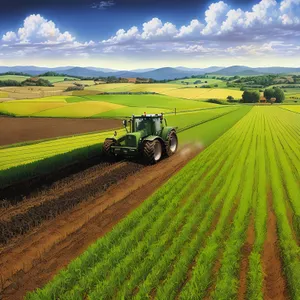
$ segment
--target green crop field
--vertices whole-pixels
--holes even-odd
[[[6,147],[0,148],[0,171],[9,169],[17,166],[29,164],[34,162],[60,154],[61,154],[80,148],[97,144],[102,143],[106,137],[113,135],[113,131],[104,132],[87,134],[55,139],[52,140],[39,142],[27,145],[23,145],[14,147]],[[119,132],[122,133],[123,129]]]
[[[292,299],[300,299],[300,254],[299,249],[300,227],[300,141],[300,115],[288,111],[275,106],[257,106],[252,108],[244,106],[210,122],[219,125],[214,128],[222,128],[225,117],[230,124],[222,130],[227,131],[202,152],[108,233],[98,240],[41,289],[28,294],[26,299],[204,299],[261,299],[268,298],[277,299],[283,295]],[[201,127],[209,122],[197,127],[200,140],[203,131]],[[216,131],[212,130],[210,134],[217,138]]]
[[[152,113],[168,112],[173,111],[176,107],[177,111],[183,110],[202,109],[217,107],[220,105],[210,103],[180,99],[173,97],[161,95],[152,95],[143,94],[139,95],[95,95],[81,96],[56,96],[32,99],[28,100],[21,100],[7,101],[4,103],[0,103],[0,112],[20,116],[51,117],[76,117],[80,118],[89,117],[117,117],[119,118],[129,116],[133,114]]]
[[[202,108],[217,107],[218,105],[211,103],[205,103],[196,101],[192,101],[163,95],[145,95],[140,95],[90,95],[85,97],[85,99],[89,99],[95,101],[104,101],[127,106],[140,107],[138,106],[147,107],[152,107],[161,108],[172,109],[176,108],[177,110]],[[79,101],[77,100],[69,100],[72,101]]]
[[[14,178],[20,179],[22,177],[30,176],[31,171],[27,170],[27,165],[31,170],[30,164],[34,164],[34,172],[37,172],[39,161],[48,159],[56,156],[66,154],[67,157],[69,152],[78,149],[84,149],[84,147],[90,147],[103,142],[106,137],[112,136],[113,132],[101,132],[75,136],[33,143],[12,147],[6,147],[0,148],[0,178],[3,182],[0,185],[8,180],[12,180],[10,173],[12,173]],[[193,141],[188,133],[192,130],[197,132],[197,141],[207,145],[229,128],[240,118],[250,110],[250,107],[230,108],[232,107],[222,107],[217,109],[209,109],[191,113],[180,114],[176,116],[167,115],[167,119],[170,125],[177,127],[180,132],[179,137],[182,143]],[[208,122],[215,130],[212,132],[206,130]],[[118,135],[122,135],[125,131],[123,129],[119,131]],[[221,125],[218,126],[218,121]]]
[[[28,76],[12,75],[0,75],[0,81],[9,80],[14,80],[20,82],[24,81],[29,78]]]
[[[47,80],[52,83],[63,82],[65,79],[66,78],[69,80],[78,80],[78,78],[76,78],[65,76],[40,76],[40,78]]]

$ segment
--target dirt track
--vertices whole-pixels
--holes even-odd
[[[122,125],[121,120],[105,119],[77,119],[43,118],[22,118],[0,117],[0,146],[7,145],[15,143],[31,141],[41,139],[51,138],[70,135],[95,131],[106,130],[121,127]]]
[[[12,207],[0,209],[0,220],[4,223],[8,223],[18,216],[22,216],[32,209],[38,208],[49,203],[57,203],[67,201],[78,193],[80,201],[57,216],[46,214],[40,223],[30,223],[30,226],[24,226],[26,234],[17,233],[17,237],[7,240],[8,244],[2,246],[0,257],[1,289],[0,298],[7,299],[21,299],[27,291],[42,286],[73,259],[82,253],[90,244],[110,230],[117,223],[141,203],[200,151],[198,149],[191,149],[187,151],[178,153],[174,156],[165,160],[154,166],[143,166],[129,162],[122,162],[111,165],[96,166],[86,170],[81,174],[67,178],[55,184],[51,188],[41,192]],[[109,186],[105,178],[114,178],[113,174],[123,174],[113,180]],[[98,187],[95,192],[87,193],[96,182]],[[46,208],[45,212],[52,211]]]

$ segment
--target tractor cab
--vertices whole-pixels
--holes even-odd
[[[126,130],[126,134],[118,139],[114,138],[110,138],[106,139],[103,148],[105,154],[110,155],[128,157],[132,157],[141,154],[151,163],[155,163],[162,157],[163,153],[167,153],[169,156],[176,152],[178,143],[178,141],[175,128],[171,127],[167,127],[167,123],[166,120],[162,114],[145,114],[137,116],[133,115],[128,121],[124,119],[123,124]]]
[[[135,132],[142,131],[147,135],[150,134],[154,135],[158,135],[161,133],[163,126],[162,127],[163,118],[163,114],[157,115],[159,114],[153,115],[145,115],[147,114],[140,116],[134,116],[134,114],[131,120],[130,118],[131,124],[131,132]]]

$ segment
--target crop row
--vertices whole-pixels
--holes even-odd
[[[240,276],[241,272],[246,272],[246,290],[244,296],[248,299],[264,299],[266,263],[262,255],[265,245],[269,208],[274,209],[279,243],[270,247],[279,247],[280,259],[283,265],[282,270],[291,298],[300,299],[300,255],[298,243],[299,235],[299,201],[300,197],[299,176],[300,119],[298,115],[273,107],[254,107],[250,112],[165,184],[137,209],[115,227],[111,232],[100,239],[43,288],[27,295],[27,299],[52,299],[58,297],[62,299],[144,299],[150,297],[160,299],[201,299],[209,296],[215,299],[236,299],[241,287]],[[255,237],[253,244],[248,245],[251,249],[250,254],[243,258],[242,248],[247,242],[247,231],[252,225]],[[241,270],[242,259],[247,259],[247,270]]]
[[[181,172],[175,176],[140,207],[116,227],[106,236],[99,240],[69,266],[67,270],[63,271],[43,289],[34,294],[29,295],[28,298],[45,299],[55,298],[58,294],[61,299],[68,298],[81,298],[89,294],[91,298],[99,299],[99,295],[108,299],[117,295],[129,298],[134,297],[141,299],[146,295],[153,293],[155,287],[163,288],[162,282],[168,282],[169,290],[178,279],[182,284],[185,280],[186,272],[181,272],[184,262],[181,258],[189,257],[187,262],[191,262],[207,238],[206,232],[213,226],[215,215],[226,208],[226,212],[222,213],[224,226],[231,209],[231,202],[235,201],[234,192],[231,196],[231,201],[224,200],[229,192],[228,187],[232,182],[238,188],[238,181],[234,180],[237,168],[242,172],[242,167],[240,163],[235,162],[235,156],[230,154],[238,155],[242,143],[246,141],[245,136],[249,127],[241,125],[251,123],[252,119],[246,116],[245,120],[237,123],[231,130],[226,133],[214,144],[209,147],[195,159]],[[219,186],[223,186],[223,191],[218,196],[216,192]],[[157,288],[157,293],[165,293],[161,289]],[[189,256],[181,254],[190,251]],[[228,145],[224,149],[223,145]],[[178,274],[174,278],[173,274]]]

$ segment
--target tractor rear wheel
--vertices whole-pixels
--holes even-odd
[[[155,164],[156,163],[161,159],[163,151],[162,146],[159,140],[155,140],[153,141],[146,141],[144,144],[143,151],[143,155],[147,162],[151,164]]]
[[[109,157],[113,156],[112,152],[111,151],[111,146],[115,145],[117,143],[112,139],[105,139],[104,143],[103,144],[103,152],[105,156],[109,156]]]
[[[165,145],[166,151],[167,156],[171,156],[172,155],[177,151],[178,145],[178,138],[176,133],[173,129],[169,134],[166,141]]]

